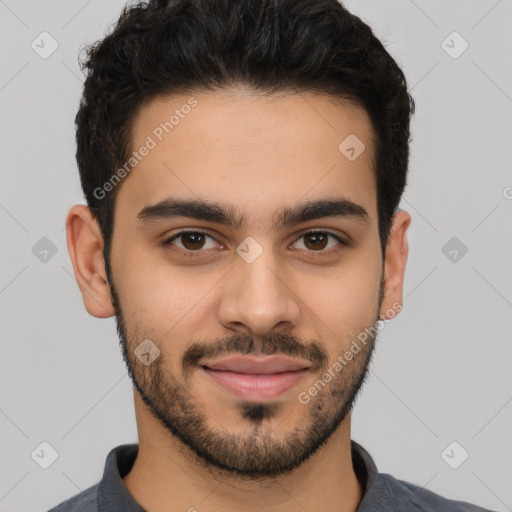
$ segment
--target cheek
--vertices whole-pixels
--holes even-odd
[[[124,298],[123,307],[137,318],[145,318],[149,319],[164,318],[170,320],[186,311],[188,303],[194,299],[194,287],[187,284],[185,275],[177,269],[173,269],[170,263],[165,262],[158,249],[131,246],[118,253],[124,252],[125,256],[118,258],[116,270],[118,270],[117,286]]]
[[[307,287],[303,293],[306,303],[316,316],[324,322],[329,336],[336,336],[344,339],[348,336],[356,334],[374,322],[378,314],[378,296],[381,273],[379,264],[359,257],[359,264],[348,264],[317,280],[316,285]]]
[[[186,341],[194,338],[197,333],[199,319],[211,305],[211,296],[208,292],[213,288],[219,277],[216,272],[202,273],[188,269],[173,268],[167,264],[147,259],[144,266],[141,261],[137,265],[127,262],[123,265],[124,269],[130,268],[138,270],[119,274],[119,292],[122,309],[128,325],[149,337],[153,336],[162,346],[172,344],[173,351],[185,349]]]

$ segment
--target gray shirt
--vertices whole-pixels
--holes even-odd
[[[372,511],[387,512],[405,511],[409,512],[491,512],[486,509],[464,502],[446,499],[428,490],[413,484],[396,479],[389,474],[379,473],[373,460],[367,451],[356,442],[352,441],[352,457],[355,472],[364,489],[364,494],[356,512],[368,512]],[[125,444],[112,449],[106,459],[103,477],[100,482],[53,508],[48,512],[147,512],[131,497],[121,480],[131,469],[138,453],[138,444]]]

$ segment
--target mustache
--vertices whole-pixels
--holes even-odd
[[[256,351],[256,345],[254,337],[239,334],[210,343],[193,343],[185,352],[182,359],[182,365],[184,374],[197,365],[202,358],[214,358],[218,356],[235,353],[244,355],[253,354],[262,354],[267,355],[280,354],[304,359],[311,362],[313,370],[318,370],[328,365],[328,354],[321,341],[313,340],[306,344],[299,337],[275,332],[259,339],[258,344],[261,348],[261,352]]]

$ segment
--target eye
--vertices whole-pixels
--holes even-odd
[[[338,245],[347,245],[342,238],[335,234],[327,231],[317,230],[310,230],[300,236],[298,240],[304,240],[302,244],[308,252],[313,252],[326,253],[330,254],[332,249]],[[297,249],[297,241],[293,244]],[[331,238],[331,244],[329,247],[329,238]],[[339,243],[333,243],[333,241],[337,241]],[[299,249],[301,244],[299,242]]]
[[[201,254],[193,254],[212,247],[205,247],[205,240],[209,239],[215,242],[215,239],[209,234],[200,231],[184,230],[177,233],[163,241],[162,244],[165,247],[169,247],[174,251],[184,253],[193,253],[186,255],[196,256]],[[174,240],[179,240],[182,245],[175,248]],[[217,246],[214,242],[213,247]]]
[[[182,230],[161,242],[162,245],[172,251],[188,256],[194,257],[203,255],[206,250],[217,247],[221,249],[225,246],[216,242],[215,238],[205,232],[189,230]],[[316,230],[311,230],[299,236],[298,241],[305,240],[302,242],[294,242],[292,247],[304,250],[300,247],[301,243],[305,251],[319,253],[319,255],[327,254],[331,254],[336,246],[346,246],[347,244],[342,238],[335,234],[328,231]],[[208,247],[208,240],[210,240],[210,247]],[[175,241],[179,241],[178,245]]]

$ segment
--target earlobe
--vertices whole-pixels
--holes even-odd
[[[103,239],[99,226],[90,209],[83,205],[75,205],[70,210],[66,219],[66,227],[67,245],[76,280],[82,294],[84,305],[87,311],[93,316],[100,318],[112,317],[115,313],[111,300],[110,289],[107,280],[103,255]]]
[[[381,319],[393,318],[402,307],[403,299],[403,283],[408,254],[408,250],[407,231],[411,221],[411,217],[409,213],[403,210],[400,210],[394,214],[391,232],[387,242],[385,259],[384,264],[384,296],[380,311]]]

